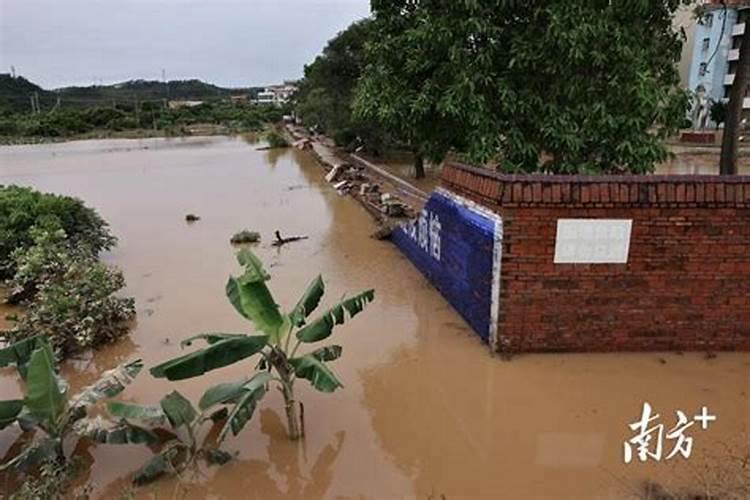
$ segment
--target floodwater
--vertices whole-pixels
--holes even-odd
[[[121,241],[104,259],[124,269],[130,294],[137,300],[138,319],[130,336],[90,357],[69,363],[64,371],[76,387],[92,381],[99,372],[125,360],[141,356],[148,367],[180,353],[179,340],[204,331],[246,331],[248,327],[223,296],[226,276],[239,271],[228,241],[233,232],[245,228],[262,232],[264,241],[255,248],[273,277],[269,285],[280,303],[289,308],[318,271],[326,278],[329,302],[367,287],[376,288],[376,300],[358,317],[336,330],[331,340],[344,346],[344,356],[332,365],[346,387],[332,394],[321,394],[300,382],[297,395],[305,402],[306,436],[300,443],[286,441],[281,398],[274,390],[242,434],[224,443],[238,458],[225,466],[204,468],[179,480],[165,479],[135,492],[142,498],[492,498],[629,498],[646,478],[677,486],[696,482],[695,469],[729,445],[748,445],[750,430],[750,353],[634,354],[523,355],[506,362],[492,355],[440,295],[392,245],[368,238],[374,228],[366,212],[351,199],[340,196],[323,181],[321,169],[304,151],[257,151],[254,145],[239,138],[206,138],[90,141],[0,148],[0,184],[18,183],[46,191],[77,195],[100,211]],[[638,419],[644,400],[651,403],[668,429],[676,423],[675,410],[695,415],[703,405],[719,417],[706,431],[695,425],[686,431],[694,440],[691,458],[625,465],[622,443],[633,435],[626,425]],[[152,453],[143,446],[80,447],[76,452],[91,464],[87,478],[96,497],[112,498],[127,490],[129,477]],[[174,387],[196,401],[208,385],[242,378],[254,364],[245,362],[213,372],[204,378],[171,383],[142,374],[122,398],[153,404]],[[268,245],[276,228],[286,235],[309,235],[309,239],[277,249]],[[0,398],[12,397],[19,391],[13,372],[3,372]],[[5,454],[19,433],[9,428],[0,432],[0,455]],[[191,211],[202,218],[189,226],[183,217]]]

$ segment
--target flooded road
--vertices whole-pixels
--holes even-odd
[[[104,258],[122,268],[139,314],[130,336],[88,358],[70,363],[64,371],[76,387],[92,381],[97,373],[126,359],[142,357],[147,367],[179,354],[179,340],[204,331],[248,331],[223,294],[226,277],[239,271],[228,238],[239,229],[259,230],[265,240],[255,248],[273,277],[269,285],[284,308],[290,308],[318,271],[326,278],[328,301],[371,286],[376,289],[376,301],[358,317],[336,330],[332,339],[344,347],[343,357],[332,364],[345,388],[325,395],[302,383],[297,387],[306,409],[306,438],[297,444],[286,440],[281,396],[272,391],[244,432],[224,445],[239,456],[223,467],[206,468],[180,481],[167,478],[135,492],[142,498],[443,498],[628,498],[646,478],[677,486],[695,481],[695,468],[724,450],[723,444],[750,443],[750,354],[722,353],[710,360],[701,354],[524,355],[507,362],[494,357],[440,295],[392,245],[368,238],[374,228],[367,213],[351,199],[340,196],[324,182],[320,167],[304,151],[261,151],[239,138],[209,138],[92,141],[0,148],[0,184],[16,183],[81,197],[110,222],[120,244]],[[623,441],[633,436],[626,425],[638,419],[644,400],[652,404],[669,430],[675,423],[677,409],[694,416],[705,404],[719,419],[707,430],[689,429],[694,441],[691,459],[676,458],[666,463],[623,464]],[[111,499],[128,489],[128,478],[152,453],[145,447],[102,446],[78,451],[91,465],[90,480],[95,496]],[[155,403],[174,387],[196,401],[208,385],[242,378],[254,365],[247,361],[212,373],[203,378],[172,383],[143,374],[122,396],[143,403]],[[309,239],[277,249],[269,246],[275,229],[285,234],[308,235]],[[2,372],[1,399],[17,394],[14,372]],[[10,428],[0,432],[0,454],[5,454],[18,434]],[[196,213],[202,220],[188,225],[184,214]]]

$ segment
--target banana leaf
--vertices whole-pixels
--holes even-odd
[[[98,416],[93,418],[86,418],[79,420],[73,424],[73,430],[77,435],[87,437],[100,444],[148,444],[158,441],[157,436],[148,430],[130,423],[123,419],[119,422],[113,422]]]
[[[315,350],[309,353],[309,355],[321,361],[327,362],[336,360],[341,356],[343,349],[340,345],[332,345],[330,346],[326,346]]]
[[[0,350],[0,367],[6,367],[12,365],[16,366],[23,379],[26,379],[26,366],[35,350],[40,347],[48,343],[45,336],[37,335],[14,343]]]
[[[367,304],[374,300],[374,290],[368,290],[341,302],[327,311],[324,315],[310,323],[296,332],[297,337],[301,342],[311,343],[319,341],[324,339],[331,335],[334,325],[344,324],[348,312],[348,318],[352,318],[364,309]]]
[[[16,422],[18,415],[22,412],[24,400],[6,400],[4,401],[0,401],[0,430],[3,429]]]
[[[189,401],[177,391],[173,392],[163,397],[160,403],[162,409],[173,428],[177,428],[183,425],[189,426],[194,421],[198,414]]]
[[[176,458],[179,451],[179,443],[175,444],[166,448],[158,454],[153,457],[148,461],[135,473],[133,481],[136,485],[145,485],[157,479],[173,468],[172,461]]]
[[[159,426],[163,425],[167,422],[167,418],[164,412],[160,406],[149,406],[117,401],[109,401],[107,406],[110,415],[123,419],[136,421],[148,426]]]
[[[213,386],[205,391],[198,404],[199,408],[203,411],[215,405],[225,403],[234,399],[241,395],[244,390],[244,386],[247,380],[236,381],[238,382],[221,383]]]
[[[308,380],[319,391],[328,393],[333,392],[338,388],[343,386],[330,369],[321,361],[309,354],[301,357],[288,359],[290,364],[294,369],[296,376]]]
[[[215,343],[203,349],[171,360],[151,368],[150,373],[157,378],[166,378],[170,380],[180,380],[199,376],[209,371],[229,365],[258,353],[267,343],[268,338],[264,336],[242,336],[228,338]]]
[[[292,323],[295,327],[299,327],[305,325],[305,320],[319,304],[322,297],[325,291],[325,286],[321,276],[319,274],[310,284],[302,296],[289,315]]]
[[[47,424],[50,430],[55,429],[65,410],[66,397],[60,386],[55,369],[54,357],[50,345],[46,344],[34,351],[28,364],[27,381],[27,391],[24,404],[31,416]]]
[[[191,346],[195,340],[203,340],[210,344],[214,344],[223,340],[231,338],[243,337],[247,335],[244,334],[228,333],[205,333],[196,335],[182,341],[180,345],[182,348]]]
[[[85,407],[115,396],[119,394],[130,384],[143,368],[143,363],[140,359],[130,362],[121,364],[115,368],[104,372],[95,383],[84,388],[77,394],[71,398],[70,407],[73,408]]]
[[[250,380],[246,386],[246,391],[235,405],[230,411],[227,420],[218,437],[217,442],[222,443],[230,430],[235,437],[252,417],[259,401],[262,399],[266,392],[265,385],[260,378],[254,382],[252,381],[259,375],[268,375],[266,371]]]
[[[265,283],[270,277],[263,268],[259,259],[249,249],[244,249],[238,253],[238,260],[245,269],[244,274],[236,278],[230,276],[226,285],[226,295],[237,311],[244,317],[252,321],[257,329],[270,336],[274,342],[278,341],[279,329],[282,325],[283,319],[278,307]]]

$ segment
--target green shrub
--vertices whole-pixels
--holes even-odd
[[[43,281],[35,279],[37,293],[13,328],[4,333],[8,340],[15,342],[38,335],[46,336],[59,356],[63,357],[116,340],[128,331],[127,321],[135,315],[134,299],[115,296],[126,285],[121,271],[90,258],[75,258],[68,255],[60,258],[66,268],[58,273],[48,277]],[[37,252],[32,248],[31,253]]]
[[[14,250],[31,246],[34,242],[32,228],[53,232],[59,230],[64,230],[71,246],[86,249],[96,256],[101,251],[111,248],[115,244],[116,240],[109,230],[108,225],[93,209],[85,206],[81,200],[71,197],[42,193],[25,187],[0,185],[0,279],[9,278],[15,273],[15,263],[11,256]]]
[[[266,133],[265,138],[270,148],[284,148],[290,146],[286,140],[281,133],[273,129]]]
[[[340,147],[347,147],[351,145],[357,138],[357,134],[353,130],[349,128],[345,128],[336,131],[333,135],[333,139],[336,145]]]

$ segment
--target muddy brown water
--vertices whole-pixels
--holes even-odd
[[[255,247],[273,277],[270,285],[280,303],[288,308],[318,271],[326,278],[329,302],[346,293],[374,286],[377,300],[362,314],[336,331],[332,340],[344,346],[344,356],[333,364],[345,387],[329,396],[300,383],[297,390],[306,407],[306,437],[299,444],[286,441],[281,398],[273,390],[245,431],[224,445],[239,456],[226,466],[201,469],[179,481],[167,478],[137,491],[138,497],[233,498],[568,498],[626,498],[647,478],[678,486],[691,482],[695,468],[723,450],[723,444],[748,443],[750,420],[750,353],[722,353],[710,360],[699,354],[662,354],[525,355],[508,362],[493,357],[449,305],[393,246],[367,237],[374,228],[366,212],[352,200],[340,196],[323,181],[320,167],[303,151],[255,151],[256,146],[239,138],[214,138],[85,141],[51,145],[0,147],[0,184],[14,183],[81,197],[109,220],[120,244],[104,258],[125,270],[129,293],[137,299],[138,320],[130,336],[90,357],[66,364],[65,373],[76,387],[92,381],[97,373],[124,360],[141,356],[148,367],[180,353],[179,340],[204,331],[247,331],[248,326],[234,311],[222,292],[227,275],[238,271],[228,237],[243,227],[261,232],[265,241]],[[671,428],[677,409],[693,415],[705,404],[719,419],[707,431],[693,430],[694,444],[691,460],[624,465],[622,442],[632,436],[627,424],[637,419],[644,401],[650,401]],[[152,453],[145,447],[101,446],[76,450],[91,466],[87,476],[96,497],[114,498],[127,489],[129,477]],[[173,387],[197,401],[207,386],[243,377],[253,365],[248,362],[216,371],[203,378],[170,384],[144,373],[123,395],[123,399],[152,404]],[[309,239],[277,249],[269,245],[275,229],[287,234],[309,235]],[[4,371],[0,388],[0,399],[19,394],[14,372]],[[0,455],[6,454],[19,433],[10,428],[0,432]],[[183,217],[191,211],[202,219],[189,225]]]

